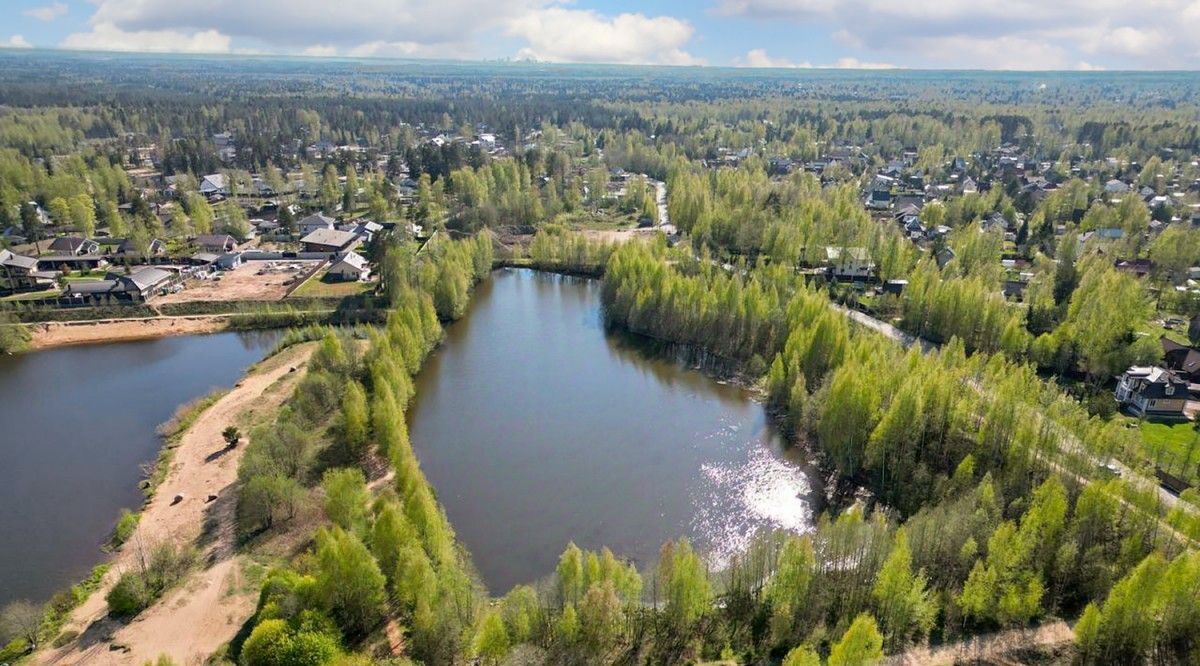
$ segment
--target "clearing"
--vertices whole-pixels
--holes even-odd
[[[269,301],[282,299],[295,280],[313,270],[321,262],[316,260],[287,260],[283,261],[258,261],[246,262],[234,269],[215,273],[211,279],[193,279],[186,281],[184,290],[153,299],[152,304],[159,305],[200,301]]]

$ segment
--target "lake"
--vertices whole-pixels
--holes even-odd
[[[155,427],[169,419],[177,407],[217,388],[231,386],[276,343],[277,332],[229,333],[50,349],[0,358],[0,508],[0,605],[16,599],[45,600],[56,591],[80,580],[104,557],[101,549],[122,508],[138,509],[142,502],[140,465],[156,458],[161,442]]]
[[[599,282],[525,270],[504,269],[479,285],[467,316],[448,327],[445,343],[432,355],[418,377],[416,397],[408,412],[412,444],[460,540],[465,544],[490,591],[496,594],[550,574],[568,541],[593,550],[605,546],[642,566],[655,562],[662,542],[685,535],[708,554],[714,567],[744,548],[758,531],[771,528],[804,531],[812,526],[812,474],[794,450],[788,450],[762,407],[745,389],[724,383],[654,352],[646,342],[604,330]]]

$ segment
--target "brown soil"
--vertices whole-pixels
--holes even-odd
[[[1065,622],[1057,621],[1035,628],[1004,631],[934,648],[920,647],[887,658],[883,662],[890,666],[912,665],[933,666],[950,666],[967,663],[992,664],[1018,664],[1027,663],[1020,655],[1067,647],[1074,639],[1073,631]]]
[[[64,630],[79,631],[78,638],[63,647],[37,654],[39,664],[140,664],[166,653],[179,665],[198,664],[231,639],[253,612],[258,592],[256,586],[243,578],[244,557],[235,552],[235,518],[237,467],[247,444],[227,450],[221,434],[225,427],[277,408],[303,374],[304,365],[313,348],[311,344],[293,347],[261,363],[233,389],[205,411],[179,441],[169,474],[146,506],[135,534],[113,559],[113,565],[97,590],[73,613]],[[164,541],[195,546],[201,554],[201,567],[184,583],[126,625],[108,616],[104,597],[123,571],[134,567],[140,546],[146,549]]]
[[[226,327],[228,315],[196,315],[192,316],[167,316],[148,318],[113,319],[73,322],[55,322],[34,324],[29,326],[32,337],[31,346],[35,349],[72,345],[145,339],[176,335],[206,333],[220,331]]]
[[[286,295],[288,288],[297,277],[306,274],[322,262],[316,261],[289,260],[285,261],[258,261],[248,262],[233,270],[218,273],[219,279],[200,280],[196,279],[187,281],[183,290],[156,298],[151,303],[155,305],[203,301],[280,300]]]

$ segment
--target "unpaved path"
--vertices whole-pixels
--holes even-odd
[[[1015,652],[1037,648],[1052,648],[1064,646],[1074,640],[1073,630],[1064,622],[1060,621],[1028,629],[1017,629],[980,636],[967,640],[934,648],[920,647],[886,658],[883,663],[889,666],[919,665],[924,666],[950,666],[961,663],[977,663],[1018,664],[1023,662],[1013,656]]]
[[[233,389],[205,411],[179,440],[170,472],[144,510],[137,531],[116,556],[98,591],[74,612],[65,629],[79,631],[79,638],[62,648],[38,654],[40,664],[140,664],[166,653],[179,665],[201,664],[206,657],[232,638],[253,611],[258,591],[242,579],[243,558],[235,553],[235,519],[237,467],[246,444],[225,450],[222,430],[255,412],[260,413],[277,408],[303,374],[303,367],[314,346],[295,346],[261,363]],[[181,545],[195,545],[200,551],[203,568],[128,625],[107,617],[105,595],[119,577],[121,571],[134,567],[140,546],[147,549],[166,540]],[[175,496],[182,495],[183,500],[173,505]]]

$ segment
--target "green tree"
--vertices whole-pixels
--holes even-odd
[[[510,649],[510,642],[508,634],[500,614],[495,611],[490,611],[483,615],[477,628],[472,647],[474,654],[481,658],[484,663],[496,664],[500,662]]]
[[[366,395],[362,385],[350,378],[346,383],[342,398],[341,422],[344,441],[347,449],[353,459],[360,459],[366,452],[368,441],[368,424],[369,420]]]
[[[878,662],[883,657],[882,638],[878,630],[874,619],[867,613],[859,614],[837,643],[833,645],[828,661],[828,666],[864,666]]]
[[[322,486],[325,496],[324,505],[326,513],[334,524],[348,531],[361,533],[365,529],[368,505],[371,496],[361,470],[354,468],[329,469],[323,475]]]
[[[926,587],[926,582],[923,572],[913,572],[911,554],[906,533],[903,529],[897,533],[894,545],[877,578],[873,591],[877,611],[883,625],[890,649],[897,649],[904,646],[911,640],[918,640],[932,628],[936,614],[936,604]]]
[[[319,530],[316,537],[316,595],[349,636],[363,636],[383,619],[386,597],[385,588],[386,580],[371,554],[358,538],[336,526]]]

